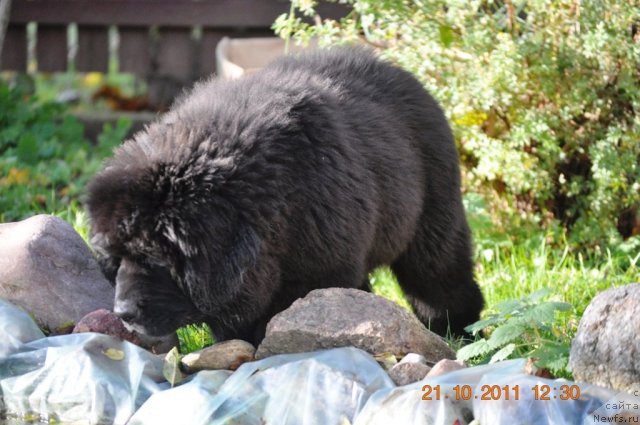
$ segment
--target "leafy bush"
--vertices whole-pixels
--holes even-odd
[[[490,335],[463,347],[458,351],[457,358],[465,361],[473,359],[477,363],[492,363],[512,357],[532,357],[537,359],[537,365],[548,369],[560,376],[570,377],[567,371],[571,338],[560,330],[563,326],[558,326],[557,312],[570,310],[572,306],[566,303],[549,301],[541,302],[542,298],[549,294],[549,290],[539,290],[521,300],[504,301],[496,306],[497,312],[465,329],[476,336],[481,330],[490,329]]]
[[[71,115],[65,115],[65,106],[52,102],[38,102],[36,98],[25,95],[20,89],[14,89],[0,82],[0,221],[17,220],[36,213],[57,211],[78,204],[81,193],[89,177],[96,172],[102,160],[124,137],[130,126],[129,120],[121,120],[114,126],[107,124],[99,138],[98,146],[93,146],[83,137],[83,125]]]
[[[383,55],[416,75],[443,106],[451,121],[462,156],[466,191],[479,194],[489,202],[494,222],[509,230],[558,222],[558,230],[567,229],[571,240],[585,246],[603,246],[621,240],[615,225],[624,217],[629,224],[619,226],[625,237],[640,230],[640,142],[640,9],[623,0],[605,0],[597,2],[577,2],[573,0],[439,0],[417,1],[389,0],[342,0],[353,9],[341,20],[304,19],[315,15],[316,0],[292,0],[292,13],[280,16],[273,27],[281,35],[305,42],[315,35],[323,45],[362,41],[380,50]]]

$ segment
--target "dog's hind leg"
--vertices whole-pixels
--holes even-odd
[[[464,327],[478,320],[484,304],[482,294],[474,279],[469,230],[462,212],[455,221],[447,226],[437,222],[439,217],[430,217],[424,213],[414,238],[405,251],[392,265],[392,269],[419,319],[431,330],[443,336],[449,333],[455,336],[466,336]]]

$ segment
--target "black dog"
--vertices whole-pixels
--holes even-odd
[[[451,131],[439,106],[409,73],[382,61],[364,49],[345,48],[280,59],[259,72],[236,81],[212,80],[198,85],[157,122],[122,145],[101,173],[89,185],[88,207],[94,246],[107,276],[116,282],[115,312],[140,332],[160,336],[191,322],[208,322],[218,340],[237,338],[260,342],[270,318],[313,289],[334,286],[368,289],[367,273],[377,266],[390,263],[419,318],[435,332],[461,334],[465,326],[477,320],[484,300],[473,278],[470,235],[462,205],[458,159]]]

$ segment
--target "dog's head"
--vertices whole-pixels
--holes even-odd
[[[152,149],[146,143],[146,132],[136,140],[125,143],[106,166],[89,184],[87,204],[91,227],[91,242],[105,274],[116,286],[114,312],[139,333],[156,336],[165,335],[188,323],[227,320],[218,316],[242,293],[246,291],[245,273],[256,261],[261,243],[253,228],[224,193],[224,183],[229,167],[229,162],[197,156],[193,151],[190,156],[180,152],[158,152],[163,143]]]

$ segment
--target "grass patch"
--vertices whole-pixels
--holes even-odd
[[[199,350],[205,347],[212,345],[215,341],[211,333],[209,326],[205,324],[192,324],[178,329],[177,334],[179,342],[179,349],[180,353],[184,354]]]
[[[556,301],[563,301],[572,305],[575,315],[579,317],[596,294],[606,289],[634,282],[640,281],[640,271],[639,267],[640,253],[627,252],[624,244],[614,251],[607,251],[601,254],[585,254],[573,252],[569,246],[556,248],[549,246],[540,234],[523,243],[482,251],[478,256],[476,274],[489,308],[508,299],[521,299],[534,292],[549,287]],[[637,240],[630,240],[627,245],[634,245]]]
[[[369,280],[373,293],[388,299],[394,302],[410,311],[413,310],[412,309],[403,292],[393,272],[387,267],[380,267],[369,274]]]

